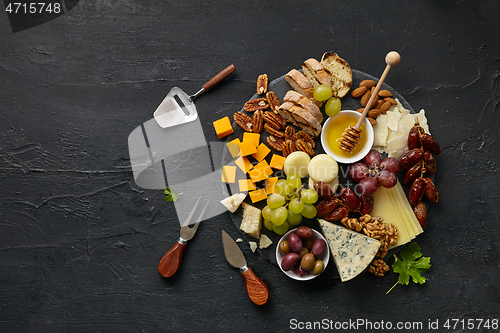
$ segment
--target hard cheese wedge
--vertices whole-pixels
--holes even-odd
[[[330,248],[334,260],[343,283],[355,277],[368,267],[374,258],[380,247],[381,243],[377,240],[324,220],[318,219],[319,224]]]
[[[242,204],[243,210],[243,219],[240,228],[242,231],[255,238],[259,239],[261,227],[261,210],[247,203],[243,202]]]

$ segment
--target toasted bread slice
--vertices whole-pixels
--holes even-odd
[[[297,125],[293,116],[290,112],[289,110],[293,107],[294,104],[292,102],[288,102],[284,101],[284,102],[277,110],[286,123],[292,123],[293,125]]]
[[[286,81],[288,82],[292,89],[305,96],[315,103],[319,108],[323,103],[315,100],[313,96],[314,88],[313,84],[309,80],[306,76],[296,69],[291,69],[285,76]]]
[[[309,134],[313,137],[317,137],[321,132],[321,123],[318,122],[310,112],[306,110],[301,107],[290,102],[285,102],[279,107],[280,112],[285,110],[289,112],[287,113],[292,116],[294,120],[294,124]]]
[[[345,60],[341,58],[335,53],[331,52],[328,52],[323,55],[321,62],[326,71],[330,74],[331,84],[332,88],[334,91],[338,89],[338,98],[344,97],[350,89],[352,85],[352,71],[349,65]]]
[[[318,106],[313,103],[310,99],[297,92],[293,90],[289,90],[286,94],[284,98],[284,102],[291,102],[297,105],[310,112],[319,123],[323,123],[323,115],[321,111]]]
[[[315,88],[318,85],[326,85],[331,86],[330,74],[326,71],[324,67],[320,62],[313,58],[311,58],[303,62],[302,67],[304,75],[308,78]]]

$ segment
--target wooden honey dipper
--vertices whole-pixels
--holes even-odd
[[[369,111],[370,107],[379,91],[381,86],[388,74],[391,67],[398,65],[401,59],[399,53],[392,51],[386,55],[385,60],[387,65],[377,84],[371,94],[370,98],[363,111],[356,125],[351,124],[344,132],[340,141],[339,148],[345,151],[350,153],[356,146],[358,139],[361,135],[362,131],[360,127]]]

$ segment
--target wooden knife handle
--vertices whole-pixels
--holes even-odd
[[[207,82],[203,85],[203,89],[204,88],[206,92],[215,86],[219,83],[225,78],[235,71],[236,69],[232,63],[231,65],[224,69]]]
[[[258,305],[262,305],[266,303],[269,297],[269,290],[266,284],[259,278],[255,274],[251,268],[242,273],[243,278],[244,278],[247,290],[248,295],[252,302]]]
[[[180,243],[177,240],[170,250],[163,256],[158,265],[158,271],[161,276],[168,278],[172,276],[177,272],[179,268],[181,263],[182,257],[185,247],[185,245]]]

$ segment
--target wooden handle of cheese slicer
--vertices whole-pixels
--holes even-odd
[[[158,265],[158,271],[161,276],[168,278],[176,274],[180,266],[182,258],[183,253],[185,248],[185,244],[180,243],[178,239],[170,250],[163,256]]]
[[[361,116],[358,121],[355,127],[359,130],[365,118],[368,113],[373,102],[389,72],[390,68],[398,65],[401,59],[400,54],[394,51],[390,51],[386,56],[385,60],[387,65],[377,84],[374,89],[371,93],[371,96],[363,111]]]
[[[245,283],[249,297],[252,301],[254,303],[258,305],[262,305],[266,303],[269,297],[269,290],[266,284],[256,276],[252,269],[249,269],[242,273]]]
[[[207,91],[213,88],[225,78],[235,71],[236,69],[232,63],[231,65],[224,69],[207,82],[203,85],[204,91]]]

